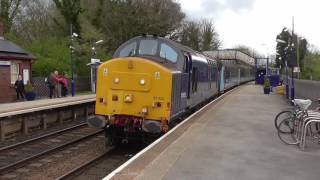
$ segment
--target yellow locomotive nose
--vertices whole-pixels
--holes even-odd
[[[170,104],[171,101],[172,77],[171,71],[157,63],[146,59],[134,57],[127,57],[125,58],[119,58],[110,60],[99,66],[98,73],[97,89],[96,114],[104,116],[127,116],[141,118],[148,120],[160,121],[163,119],[169,119],[170,115],[170,106],[161,106],[161,104]]]

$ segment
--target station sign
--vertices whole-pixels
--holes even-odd
[[[9,61],[0,61],[0,66],[10,66],[11,64],[11,62]]]
[[[295,66],[293,69],[293,72],[297,73],[300,72],[300,67]]]
[[[100,63],[100,59],[91,58],[91,63]]]

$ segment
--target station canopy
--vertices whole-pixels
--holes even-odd
[[[203,52],[203,53],[208,56],[214,59],[222,60],[226,61],[230,60],[238,60],[246,64],[253,66],[255,66],[255,58],[241,51],[233,49],[227,49],[223,50],[207,51]]]

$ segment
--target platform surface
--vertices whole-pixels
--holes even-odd
[[[96,95],[92,94],[88,94],[90,95],[80,95],[72,97],[71,96],[67,97],[50,99],[45,99],[30,101],[16,102],[12,103],[8,103],[0,104],[0,114],[3,113],[5,113],[13,111],[25,110],[26,109],[40,107],[53,105],[66,103],[69,102],[79,101],[83,100],[94,99]]]
[[[274,94],[270,95],[263,95],[262,86],[252,85],[245,85],[234,91],[205,112],[185,130],[171,143],[166,146],[161,152],[157,152],[165,143],[158,147],[151,149],[151,152],[136,159],[127,167],[113,177],[113,179],[138,179],[151,180],[155,179],[178,180],[211,179],[220,180],[320,180],[320,175],[319,171],[320,165],[320,145],[315,148],[306,148],[305,152],[300,151],[296,146],[291,146],[283,144],[279,139],[273,124],[274,117],[280,110],[289,107],[283,97]],[[173,138],[169,136],[163,140],[168,141]],[[151,158],[153,154],[157,154],[155,158]]]

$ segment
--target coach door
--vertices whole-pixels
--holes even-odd
[[[183,73],[182,88],[182,92],[186,92],[186,95],[187,99],[190,99],[191,87],[191,83],[192,67],[192,63],[191,58],[189,54],[185,53],[184,56],[184,60]]]

